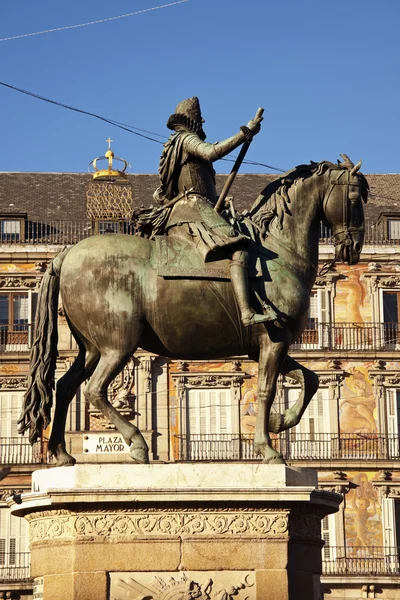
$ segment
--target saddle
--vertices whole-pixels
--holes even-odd
[[[195,245],[189,241],[181,238],[170,236],[155,236],[155,255],[158,276],[165,278],[194,279],[205,279],[230,280],[230,259],[223,259],[205,262]],[[250,248],[249,273],[250,278],[262,277],[262,273],[260,257]]]

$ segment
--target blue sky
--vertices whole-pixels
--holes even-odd
[[[165,123],[179,101],[195,94],[201,101],[208,142],[220,140],[233,134],[252,117],[259,106],[266,108],[263,127],[249,151],[248,159],[287,169],[310,160],[336,160],[341,152],[348,154],[355,162],[362,158],[364,173],[399,172],[399,145],[400,3],[396,0],[349,0],[333,3],[322,0],[190,0],[182,4],[107,23],[19,39],[0,42],[0,80],[61,102],[167,136]],[[91,118],[32,99],[0,86],[1,142],[0,171],[84,172],[92,158],[105,153],[108,135],[114,140],[113,150],[132,164],[132,172],[149,173],[157,171],[161,146]],[[2,8],[0,38],[86,22],[165,4],[170,0],[94,0],[59,2],[52,0],[4,0]],[[221,161],[215,165],[217,172],[228,172],[232,165]],[[241,172],[269,172],[265,168],[246,167]]]

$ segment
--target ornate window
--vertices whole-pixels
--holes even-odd
[[[0,391],[0,464],[27,464],[40,461],[40,445],[32,447],[27,436],[22,436],[18,434],[18,420],[20,416],[23,401],[24,391],[10,390],[5,391]],[[21,385],[25,387],[26,383],[25,379],[15,380],[11,378],[0,378],[0,387],[4,387]]]
[[[30,319],[29,318],[29,296],[28,292],[6,292],[0,291],[0,347],[9,350],[15,349],[16,350],[28,349],[28,331]]]
[[[400,388],[386,388],[386,401],[385,405],[386,411],[386,419],[388,439],[388,458],[400,458],[399,446],[400,442]]]
[[[239,428],[239,417],[241,390],[241,384],[248,375],[242,372],[226,373],[212,373],[187,373],[173,374],[177,391],[177,399],[180,415],[180,427],[178,457],[183,460],[228,460],[239,459],[242,452]]]
[[[321,526],[321,536],[325,544],[322,550],[323,556],[323,560],[328,561],[335,560],[336,556],[336,548],[337,544],[336,537],[337,533],[336,529],[337,525],[337,514],[331,514],[326,516],[322,519]]]
[[[370,376],[374,381],[375,397],[377,402],[378,414],[378,430],[381,434],[381,441],[378,449],[380,458],[391,459],[400,459],[400,373],[397,371],[386,371],[383,367],[385,363],[378,361],[381,365],[379,370],[370,370]]]
[[[332,436],[330,422],[330,409],[329,404],[330,400],[328,388],[320,388],[310,402],[298,425],[287,432],[287,451],[289,459],[297,459],[302,460],[313,459],[325,459],[331,457],[331,450],[332,446],[331,442]],[[285,408],[290,408],[298,400],[301,390],[293,387],[284,389],[285,404]]]
[[[370,263],[368,272],[364,274],[369,282],[369,286],[371,295],[374,327],[373,346],[376,349],[390,350],[395,349],[400,349],[400,277],[398,273],[389,272],[385,273],[380,271],[380,265],[376,263]]]
[[[280,434],[281,451],[286,459],[306,460],[321,460],[335,458],[339,449],[338,416],[338,407],[337,402],[340,395],[340,387],[344,379],[344,372],[337,361],[331,361],[328,365],[332,370],[318,372],[320,385],[319,389],[309,404],[297,426]],[[291,378],[279,376],[278,380],[276,401],[276,408],[281,413],[292,406],[298,399],[301,392],[300,387],[295,385]]]
[[[318,277],[315,283],[315,288],[311,294],[307,325],[301,336],[295,345],[302,349],[317,349],[329,347],[330,331],[331,324],[333,320],[333,302],[335,286],[334,287],[335,280],[338,276],[336,273],[328,277]]]
[[[25,572],[24,577],[29,578],[29,562],[28,539],[28,523],[23,519],[12,515],[9,508],[0,504],[0,580],[15,579],[17,572],[21,573],[22,568]],[[11,495],[14,491],[11,490],[2,492],[1,498]],[[15,575],[12,575],[15,570]]]

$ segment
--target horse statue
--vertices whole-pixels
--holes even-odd
[[[273,307],[278,316],[276,320],[245,328],[242,324],[229,279],[228,260],[205,263],[195,248],[188,247],[187,241],[161,236],[155,242],[143,237],[113,233],[93,236],[61,251],[50,264],[43,278],[39,297],[28,387],[20,420],[20,433],[28,430],[31,443],[37,440],[50,421],[57,352],[57,320],[58,296],[60,291],[67,322],[79,348],[77,358],[66,374],[57,382],[54,420],[48,449],[56,458],[58,465],[72,465],[76,460],[65,449],[65,426],[68,407],[79,386],[90,377],[85,394],[87,400],[104,414],[119,431],[130,448],[131,458],[138,463],[148,463],[148,447],[139,429],[119,413],[107,400],[107,388],[138,348],[176,359],[215,359],[246,354],[258,363],[258,411],[254,443],[256,452],[267,463],[284,463],[283,457],[271,446],[270,432],[278,433],[298,424],[311,399],[318,389],[318,376],[288,355],[288,349],[304,329],[307,321],[310,295],[317,273],[320,220],[332,229],[336,260],[342,260],[351,265],[359,261],[364,239],[363,201],[367,201],[368,183],[360,171],[361,161],[355,165],[343,154],[344,161],[336,164],[326,161],[299,166],[289,171],[265,188],[249,211],[240,218],[240,226],[250,237],[252,307],[259,313],[267,303]],[[271,412],[279,373],[290,377],[301,385],[301,393],[296,403],[281,414]],[[176,263],[168,272],[168,253]]]

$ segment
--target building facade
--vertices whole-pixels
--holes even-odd
[[[320,388],[297,427],[274,437],[274,443],[290,465],[317,469],[320,487],[344,494],[340,512],[323,520],[323,585],[327,596],[333,600],[348,598],[398,598],[400,537],[400,260],[400,175],[369,175],[370,199],[366,209],[367,221],[366,240],[361,262],[355,266],[339,265],[317,280],[311,298],[308,327],[291,348],[291,355],[320,376]],[[46,264],[63,248],[93,234],[132,233],[130,216],[135,207],[151,205],[157,175],[132,175],[94,180],[91,174],[0,173],[0,598],[32,598],[32,584],[29,573],[29,541],[25,522],[11,516],[5,500],[29,490],[32,470],[53,466],[47,450],[48,430],[32,448],[26,438],[17,435],[17,424],[26,385],[37,295]],[[167,359],[139,350],[110,387],[109,398],[112,404],[140,428],[149,444],[151,461],[257,461],[252,445],[257,411],[257,364],[244,357],[232,357],[228,360],[183,362]],[[129,452],[122,438],[98,410],[86,405],[83,385],[72,402],[67,423],[67,450],[80,462],[130,462]],[[269,175],[238,175],[233,191],[238,211],[248,207],[267,183],[276,177]],[[59,305],[59,354],[56,377],[61,377],[73,363],[77,347]],[[290,378],[280,377],[274,406],[278,413],[295,402],[300,390]],[[321,265],[334,255],[329,232],[321,230],[320,251]],[[218,175],[218,187],[222,187],[226,176]]]

